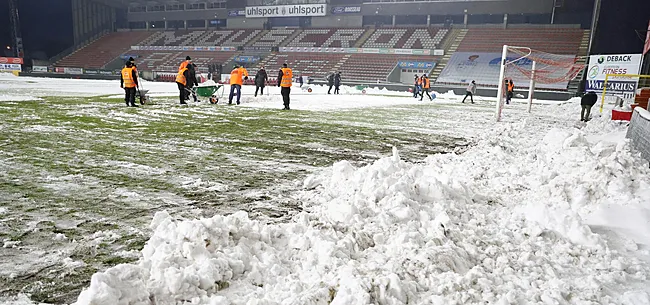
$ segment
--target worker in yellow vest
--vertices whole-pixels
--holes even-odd
[[[284,106],[284,110],[290,110],[290,95],[292,83],[293,74],[291,70],[285,62],[280,70],[278,76],[278,87],[281,87],[281,94],[283,98]]]
[[[127,106],[138,107],[135,103],[136,87],[138,87],[138,83],[137,72],[134,67],[132,62],[127,61],[124,68],[121,71],[121,77],[120,79],[121,85],[119,86],[125,90],[125,101]]]
[[[178,70],[180,72],[182,69],[187,68],[188,65],[192,63],[190,56],[186,56],[186,60],[182,62],[181,63]]]

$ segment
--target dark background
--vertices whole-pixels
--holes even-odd
[[[21,27],[26,56],[30,58],[45,59],[53,57],[73,44],[71,7],[70,0],[19,0],[19,7]],[[644,41],[640,40],[636,31],[639,31],[644,37],[650,17],[650,1],[646,0],[623,1],[617,0],[602,0],[600,19],[592,51],[593,54],[641,53]],[[558,15],[556,22],[569,23],[573,20],[583,19],[587,16],[591,16],[594,0],[564,0],[564,6],[557,11]],[[8,0],[0,0],[0,54],[8,55],[6,47],[11,45],[11,39]],[[359,1],[349,1],[355,3]]]

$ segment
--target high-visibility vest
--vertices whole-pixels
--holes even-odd
[[[184,68],[180,70],[177,75],[176,80],[177,83],[180,83],[184,85],[187,85],[187,80],[184,74],[184,72],[188,70],[187,68]]]
[[[424,78],[423,83],[424,89],[429,89],[430,87],[430,80],[428,78]]]
[[[188,62],[190,61],[186,60],[184,61],[180,64],[178,71],[179,71],[179,72],[184,69],[186,69],[188,64],[190,63]]]
[[[134,67],[124,67],[121,72],[123,81],[123,84],[124,88],[135,88],[136,86],[135,82],[132,75]]]
[[[286,87],[288,88],[292,86],[292,80],[293,76],[292,71],[290,68],[283,68],[280,70],[284,73],[283,74],[281,81],[281,87]]]
[[[508,91],[511,92],[514,90],[514,83],[510,82],[508,85]]]

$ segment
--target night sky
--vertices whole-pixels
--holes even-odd
[[[19,0],[19,4],[22,32],[27,55],[50,58],[73,44],[70,0]],[[600,54],[631,53],[641,53],[643,46],[643,41],[639,40],[635,30],[645,31],[650,17],[650,1],[645,0],[631,1],[609,0],[602,0],[602,6],[599,25],[596,35],[596,40],[591,53]],[[11,44],[11,39],[9,27],[8,0],[0,0],[0,39],[1,53],[6,51],[6,46]],[[587,0],[572,0],[583,3],[593,1]]]

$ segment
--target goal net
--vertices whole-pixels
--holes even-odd
[[[528,103],[530,112],[535,89],[554,90],[566,90],[570,81],[576,78],[586,65],[580,61],[580,57],[573,55],[565,55],[548,53],[526,47],[509,46],[505,45],[503,49],[500,74],[498,86],[498,92],[496,108],[496,120],[500,121],[503,107],[505,103],[515,96],[514,92],[510,93],[506,84],[506,80],[514,85],[514,90],[528,89]]]

